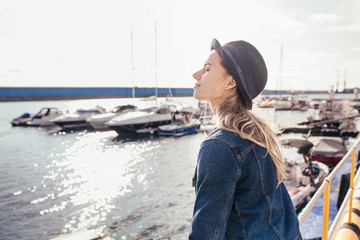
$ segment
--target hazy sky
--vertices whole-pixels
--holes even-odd
[[[360,0],[305,0],[299,1],[279,0],[275,1],[263,0],[223,0],[219,1],[207,0],[37,0],[0,0],[0,87],[13,86],[30,87],[130,87],[134,85],[140,87],[191,87],[195,84],[191,74],[201,67],[208,55],[211,41],[215,37],[223,44],[229,41],[242,39],[250,42],[261,52],[267,64],[269,77],[266,89],[315,90],[328,90],[333,85],[336,89],[337,79],[340,91],[346,78],[346,87],[360,87]],[[283,44],[283,57],[281,61],[280,52]],[[281,62],[283,70],[281,75]]]

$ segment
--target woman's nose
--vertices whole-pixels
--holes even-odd
[[[198,71],[194,73],[193,76],[194,79],[199,80],[201,79],[201,77],[199,73],[201,71]]]

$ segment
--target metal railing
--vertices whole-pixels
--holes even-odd
[[[332,180],[340,170],[349,158],[351,154],[352,163],[351,163],[350,186],[348,194],[349,196],[345,197],[342,206],[345,205],[345,200],[349,202],[349,218],[348,220],[351,224],[351,219],[352,199],[354,186],[353,181],[354,183],[355,163],[355,154],[357,147],[360,143],[360,137],[358,137],[356,141],[349,151],[345,155],[332,171],[325,179],[319,188],[305,207],[301,212],[298,217],[300,227],[307,217],[311,212],[313,208],[318,201],[324,192],[323,216],[322,236],[322,240],[328,240],[328,234],[330,233],[332,234],[334,230],[334,226],[339,220],[335,218],[332,224],[331,232],[328,232],[329,212],[329,208],[330,188]]]

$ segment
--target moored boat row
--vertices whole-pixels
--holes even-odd
[[[359,111],[355,108],[347,101],[330,97],[329,99],[315,100],[307,105],[312,108],[312,115],[308,117],[306,121],[300,122],[295,125],[280,127],[283,134],[290,133],[299,133],[302,138],[294,139],[283,139],[281,142],[284,147],[294,147],[298,148],[298,153],[304,156],[304,162],[300,163],[292,159],[287,161],[286,171],[287,177],[285,183],[294,205],[298,213],[306,205],[318,189],[324,180],[344,157],[347,152],[346,142],[349,137],[357,137],[359,132],[356,128],[355,119],[360,116]]]
[[[178,136],[197,132],[200,125],[199,121],[192,116],[196,110],[192,107],[185,107],[178,103],[172,102],[156,106],[141,109],[134,105],[125,105],[117,106],[108,112],[103,107],[97,106],[93,108],[85,109],[78,109],[75,113],[71,113],[64,114],[56,108],[42,108],[37,114],[33,116],[27,113],[20,116],[11,121],[13,126],[23,126],[52,127],[56,126],[61,128],[61,131],[88,130],[105,131],[112,130],[116,131],[119,135],[126,133],[134,133],[138,134],[145,133],[152,133],[159,132],[160,135],[173,135]]]

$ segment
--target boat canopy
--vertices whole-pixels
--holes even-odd
[[[313,143],[307,140],[299,139],[285,139],[281,141],[281,144],[285,146],[299,148],[298,153],[303,154],[307,154],[309,151],[314,145]]]

